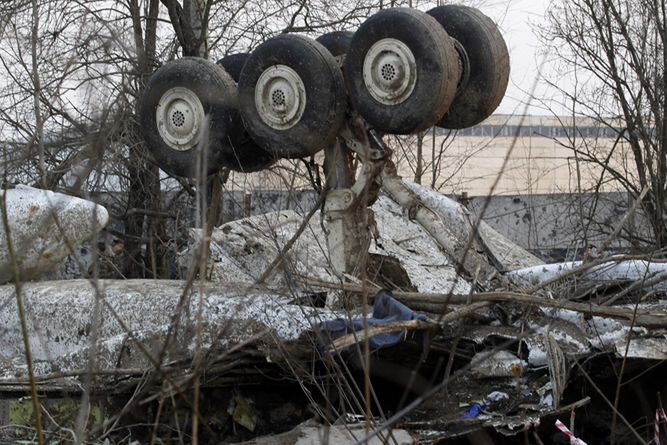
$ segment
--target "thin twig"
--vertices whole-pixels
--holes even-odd
[[[657,314],[646,311],[637,312],[636,319],[632,308],[616,307],[608,307],[590,303],[580,303],[567,300],[552,299],[516,292],[486,292],[469,295],[453,294],[425,293],[394,291],[393,296],[408,306],[413,302],[418,303],[427,303],[435,305],[464,305],[473,302],[509,302],[576,311],[587,314],[631,321],[635,318],[635,325],[652,328],[667,327],[667,314]],[[341,289],[350,292],[362,292],[363,288],[359,284],[326,282],[318,280],[308,280],[308,283],[319,287]]]
[[[2,206],[0,211],[5,232],[8,252],[11,262],[14,279],[13,281],[16,295],[16,300],[21,327],[23,342],[25,350],[26,363],[28,370],[33,411],[35,415],[37,437],[39,445],[45,444],[44,434],[42,424],[41,408],[38,397],[33,364],[30,341],[29,340],[26,312],[23,299],[22,283],[21,272],[18,263],[10,229],[7,210],[7,190],[2,195]]]
[[[626,343],[620,370],[618,375],[614,401],[614,408],[612,411],[612,416],[611,433],[612,437],[611,442],[615,443],[613,438],[615,434],[617,418],[618,408],[620,400],[620,394],[622,386],[623,377],[625,373],[632,335],[631,336],[635,323],[635,318],[633,318],[630,324],[629,330],[627,334]],[[636,317],[639,301],[637,301],[634,306],[633,314]]]
[[[605,239],[600,248],[600,252],[605,252],[610,245],[613,241],[619,234],[626,223],[635,213],[637,209],[642,202],[649,190],[649,186],[645,185],[639,196],[637,198],[630,209],[626,213],[613,232]]]
[[[368,327],[357,332],[340,337],[333,341],[327,352],[334,352],[364,341],[378,335],[387,334],[399,331],[408,330],[426,330],[439,328],[439,325],[431,322],[420,320],[408,320],[406,321],[399,321],[378,326]]]
[[[311,218],[321,206],[325,199],[325,195],[323,192],[316,203],[304,218],[297,230],[292,237],[286,244],[262,274],[255,282],[254,285],[262,284],[271,276],[273,272],[285,259],[287,253],[305,230],[306,229]]]
[[[579,361],[575,361],[576,366],[579,368],[586,379],[589,383],[596,391],[603,400],[612,410],[616,411],[618,416],[626,425],[635,436],[639,442],[644,445],[648,444],[634,428],[630,422],[619,412],[615,409],[613,404],[609,400],[586,371],[583,368]]]

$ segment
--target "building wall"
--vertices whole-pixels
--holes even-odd
[[[581,257],[584,248],[589,244],[601,249],[610,235],[614,231],[633,205],[634,199],[627,193],[612,192],[596,194],[558,194],[475,197],[469,200],[468,206],[477,216],[483,212],[483,220],[509,239],[547,261],[573,260]],[[619,235],[609,241],[608,253],[621,252],[638,252],[641,247],[631,237],[647,237],[649,226],[639,212],[626,221]]]
[[[615,142],[618,132],[615,128],[601,127],[589,120],[578,120],[576,132],[571,126],[571,119],[549,117],[529,116],[523,118],[515,116],[493,116],[476,127],[450,132],[441,129],[431,130],[424,135],[422,143],[425,171],[421,182],[446,193],[460,194],[465,193],[471,196],[531,194],[568,193],[592,190],[598,182],[603,181],[602,191],[621,191],[618,183],[603,175],[601,166],[590,160],[604,160],[615,146],[614,152],[608,161],[611,166],[627,175],[633,175],[634,170],[631,166],[626,147]],[[414,178],[419,139],[414,136],[409,143],[403,145],[397,152],[399,171],[402,176]],[[571,147],[577,147],[576,153]]]
[[[625,146],[616,143],[618,132],[616,127],[601,127],[593,121],[579,117],[573,130],[572,119],[540,116],[512,116],[494,115],[478,126],[456,131],[437,129],[427,131],[421,139],[416,136],[396,138],[388,135],[385,140],[394,152],[394,159],[400,175],[414,180],[417,163],[417,151],[421,147],[423,165],[422,184],[434,188],[447,195],[467,201],[473,211],[480,213],[488,196],[492,196],[483,217],[490,225],[516,243],[546,259],[557,260],[577,258],[587,244],[602,245],[632,204],[632,199],[617,182],[604,175],[602,167],[590,160],[603,159],[612,167],[626,175],[634,175]],[[225,221],[261,212],[289,208],[306,212],[316,201],[307,168],[301,160],[282,161],[271,170],[248,175],[236,173],[230,176],[224,201]],[[626,229],[640,235],[648,230],[648,225],[637,216],[627,223]],[[637,247],[625,239],[625,232],[610,244],[610,249],[627,251]],[[322,165],[323,157],[321,152],[314,161]]]
[[[599,181],[604,183],[600,190],[608,192],[621,191],[618,183],[603,175],[601,166],[590,162],[591,159],[604,159],[615,146],[609,164],[626,175],[633,175],[633,170],[625,146],[616,144],[617,128],[601,127],[590,119],[578,118],[576,131],[572,126],[572,119],[559,117],[494,115],[481,124],[471,128],[453,131],[438,128],[426,131],[421,139],[416,136],[400,137],[386,136],[385,141],[394,151],[393,158],[402,177],[414,179],[417,166],[417,154],[421,143],[423,171],[421,183],[447,194],[466,194],[470,196],[503,195],[519,195],[586,192],[592,190]],[[282,160],[272,170],[251,174],[233,173],[228,180],[228,188],[234,190],[282,190],[311,188],[309,175],[304,163],[298,160]],[[315,158],[315,162],[322,166],[323,156],[321,151]],[[575,146],[580,150],[576,154],[571,146]]]

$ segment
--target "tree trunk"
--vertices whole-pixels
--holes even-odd
[[[159,169],[150,161],[147,150],[135,120],[133,131],[130,137],[130,154],[127,166],[130,183],[127,202],[125,228],[126,242],[125,240],[126,261],[122,270],[126,278],[137,278],[151,276],[155,278],[167,278],[168,271],[164,263],[167,243],[164,224],[154,216],[147,216],[147,214],[158,214],[161,209],[161,198],[159,176]],[[129,5],[135,39],[135,45],[137,57],[135,64],[138,79],[135,100],[135,114],[140,108],[140,101],[147,81],[152,73],[156,57],[156,26],[159,10],[159,0],[151,0],[145,26],[145,36],[142,30],[141,13],[137,0],[131,0]],[[145,243],[146,239],[152,239],[151,244]]]

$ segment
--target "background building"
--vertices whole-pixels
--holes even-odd
[[[475,127],[454,131],[435,128],[416,138],[407,145],[409,151],[399,156],[400,173],[405,177],[416,177],[418,161],[417,153],[421,142],[422,164],[422,183],[446,193],[457,194],[466,193],[470,196],[566,193],[593,191],[602,180],[600,191],[619,191],[618,184],[603,176],[599,162],[611,162],[625,174],[632,174],[632,169],[627,165],[627,157],[623,146],[615,142],[619,132],[616,128],[604,127],[589,119],[579,118],[574,123],[572,118],[545,116],[519,116],[495,115]],[[606,157],[613,149],[614,153],[608,161]]]
[[[388,136],[384,139],[392,147],[399,174],[407,179],[416,180],[465,203],[478,215],[484,209],[483,218],[496,229],[523,247],[548,260],[578,259],[587,245],[601,245],[634,203],[634,198],[623,189],[619,181],[603,172],[601,165],[605,162],[622,175],[631,178],[635,171],[629,164],[625,146],[617,142],[619,131],[616,127],[604,127],[589,119],[546,116],[520,116],[494,115],[481,124],[471,128],[455,131],[431,129],[420,135],[405,137]],[[231,174],[227,184],[228,191],[224,206],[227,218],[236,218],[272,209],[287,208],[305,211],[317,201],[309,179],[316,176],[316,168],[309,174],[303,161],[280,162],[273,170],[249,175]],[[626,251],[639,248],[635,241],[645,235],[647,224],[638,213],[625,223],[624,229],[608,248],[613,251]],[[314,161],[321,164],[323,159],[320,154]]]

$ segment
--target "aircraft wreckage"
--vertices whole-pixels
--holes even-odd
[[[97,280],[35,281],[103,227],[108,218],[105,208],[84,200],[22,186],[3,191],[2,209],[7,221],[0,228],[0,314],[0,387],[15,421],[19,402],[11,398],[36,386],[45,399],[81,394],[93,405],[102,403],[96,395],[122,397],[146,407],[158,402],[160,409],[142,422],[158,425],[165,399],[175,403],[187,392],[200,387],[222,408],[217,412],[231,427],[200,419],[213,442],[255,438],[256,443],[296,443],[304,437],[322,440],[322,424],[339,443],[437,441],[491,429],[508,435],[527,434],[547,418],[567,417],[591,402],[591,396],[567,390],[598,360],[636,374],[667,360],[666,264],[616,255],[583,262],[547,264],[505,238],[459,203],[397,176],[382,133],[411,134],[436,125],[449,129],[464,128],[482,121],[497,107],[506,89],[509,67],[506,47],[494,23],[476,9],[450,4],[425,13],[402,8],[384,10],[371,17],[354,33],[331,33],[314,40],[285,34],[268,40],[250,54],[229,56],[216,65],[202,59],[186,58],[163,65],[148,82],[139,119],[150,151],[165,172],[184,177],[213,174],[223,167],[249,172],[268,168],[279,158],[301,158],[325,150],[326,188],[319,203],[309,213],[273,212],[229,222],[211,231],[191,228],[189,244],[179,259],[185,280]],[[638,430],[621,414],[617,423],[635,439],[648,442],[652,429]],[[99,424],[99,435],[130,411],[122,407]],[[265,433],[283,433],[273,439],[256,438]],[[283,394],[278,406],[269,394]],[[215,400],[215,388],[226,394]]]

